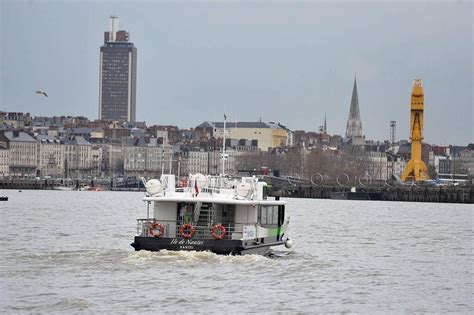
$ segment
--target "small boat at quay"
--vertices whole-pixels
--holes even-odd
[[[54,185],[53,190],[66,191],[73,191],[77,189],[73,186],[55,186]]]
[[[0,196],[0,201],[8,201],[8,196]]]
[[[181,187],[175,188],[175,175],[162,175],[161,180],[153,179],[145,183],[146,195],[143,199],[147,206],[147,218],[137,220],[137,231],[134,241],[131,245],[137,250],[159,251],[163,249],[177,251],[208,251],[220,254],[268,254],[271,247],[280,245],[284,245],[288,248],[292,247],[292,242],[288,237],[289,217],[285,219],[285,202],[276,197],[269,199],[267,195],[267,184],[254,177],[231,178],[227,177],[213,177],[199,174],[189,176],[189,180],[183,179]]]
[[[81,185],[83,186],[80,186],[78,190],[81,191],[92,191],[97,192],[102,191],[104,190],[100,187],[94,186]]]

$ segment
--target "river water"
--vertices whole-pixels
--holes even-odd
[[[219,313],[224,312],[412,312],[474,312],[473,205],[295,199],[288,199],[287,212],[291,219],[289,234],[296,245],[291,251],[279,247],[272,258],[255,255],[243,256],[220,256],[205,252],[134,252],[131,245],[135,231],[135,218],[147,216],[141,193],[115,192],[2,191],[10,197],[9,202],[0,202],[0,243],[0,313],[24,312],[35,313],[112,312],[116,313],[177,312]]]

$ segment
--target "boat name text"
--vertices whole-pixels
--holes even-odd
[[[177,245],[204,245],[204,241],[199,240],[183,239],[177,239],[175,238],[170,241],[170,244]]]

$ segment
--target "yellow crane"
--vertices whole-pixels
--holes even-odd
[[[420,181],[429,179],[428,169],[421,157],[422,150],[423,130],[424,104],[424,93],[421,79],[415,79],[413,83],[411,98],[410,130],[411,148],[411,157],[403,172],[401,177],[402,181]]]

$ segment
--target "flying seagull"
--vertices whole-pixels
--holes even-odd
[[[39,90],[35,92],[37,93],[35,94],[44,95],[46,97],[48,97],[47,93],[43,91]]]

